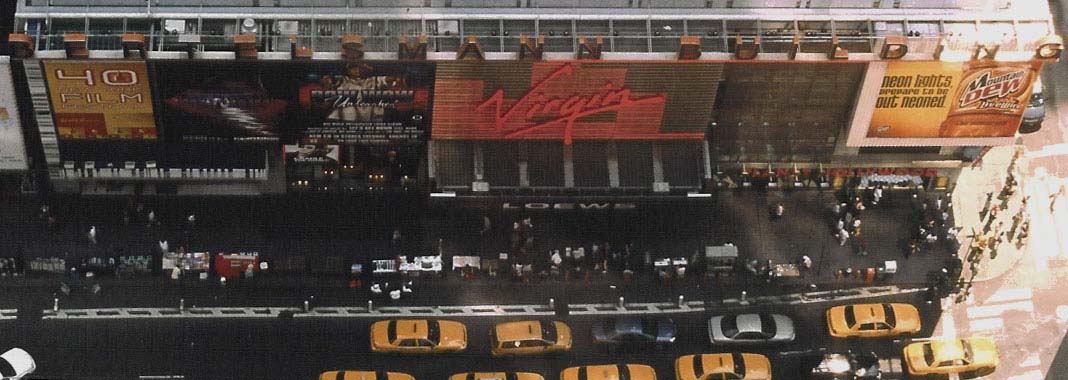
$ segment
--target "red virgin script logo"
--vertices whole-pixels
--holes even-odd
[[[667,101],[665,95],[655,95],[639,98],[631,98],[631,88],[623,86],[616,88],[611,82],[605,83],[604,88],[588,95],[578,95],[550,97],[544,93],[543,88],[560,78],[566,78],[574,73],[573,64],[565,64],[542,80],[536,83],[514,104],[509,109],[504,109],[504,90],[499,88],[487,99],[478,105],[475,110],[480,112],[492,106],[495,113],[495,129],[506,131],[505,138],[512,138],[540,128],[565,122],[564,144],[568,145],[572,144],[573,125],[576,120],[583,117],[605,112],[615,111],[638,105],[663,104]],[[525,119],[537,117],[556,117],[540,123],[506,130],[505,123],[515,116],[516,112],[529,104],[529,108],[525,114]]]

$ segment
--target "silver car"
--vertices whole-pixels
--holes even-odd
[[[778,314],[765,314],[749,314],[714,316],[709,321],[709,336],[712,344],[742,344],[779,343],[792,342],[795,338],[795,332],[793,321],[788,317]]]

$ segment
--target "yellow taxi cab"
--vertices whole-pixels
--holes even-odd
[[[405,373],[380,371],[364,371],[342,370],[324,372],[319,376],[319,380],[416,380],[413,376]]]
[[[676,380],[772,380],[772,373],[769,359],[765,355],[746,353],[717,353],[715,354],[687,355],[679,357],[675,362]]]
[[[888,337],[916,333],[921,329],[921,322],[919,313],[916,307],[908,304],[894,303],[883,303],[881,304],[863,304],[836,306],[827,310],[826,314],[829,333],[832,337],[842,338],[851,337],[861,337],[865,338]]]
[[[449,380],[544,380],[544,377],[540,374],[528,372],[470,372],[466,373],[458,373],[449,377]]]
[[[953,373],[989,371],[983,376],[996,369],[999,361],[999,355],[994,340],[986,337],[974,337],[970,338],[947,340],[935,340],[924,342],[912,343],[904,348],[904,356],[909,372],[914,375],[946,374]]]
[[[509,355],[531,355],[570,351],[572,344],[572,336],[570,327],[562,321],[517,321],[497,324],[491,334],[491,354],[495,357]]]
[[[467,346],[467,338],[466,327],[459,322],[442,320],[387,320],[375,322],[371,328],[371,348],[373,352],[410,353],[442,353],[463,351]]]
[[[573,367],[567,368],[560,373],[559,380],[656,380],[655,370],[651,367],[646,365],[632,364],[611,364],[609,365],[597,365]]]

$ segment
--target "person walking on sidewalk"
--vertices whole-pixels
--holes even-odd
[[[844,246],[848,240],[849,238],[849,233],[844,229],[840,229],[838,233],[838,237],[840,244],[840,246]]]
[[[780,219],[783,215],[784,211],[784,206],[782,203],[778,203],[775,205],[771,206],[769,210],[770,214],[771,220],[776,220]]]
[[[853,220],[852,230],[854,232],[852,232],[854,236],[860,236],[861,234],[861,219],[857,218]]]
[[[883,196],[883,188],[881,184],[874,189],[873,194],[873,206],[877,206],[882,198]]]
[[[87,236],[89,241],[93,244],[97,244],[97,234],[96,227],[92,225],[88,232]]]

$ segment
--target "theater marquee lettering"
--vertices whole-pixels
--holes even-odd
[[[750,168],[743,172],[752,177],[767,177],[772,173],[779,177],[783,177],[791,175],[798,175],[804,177],[808,177],[814,175],[824,175],[832,177],[863,177],[875,175],[908,175],[920,177],[937,177],[939,173],[938,169],[934,168],[831,168],[822,170],[806,168],[793,169],[793,168],[764,169]]]
[[[521,210],[536,211],[570,211],[574,210],[583,211],[631,210],[637,209],[637,204],[629,202],[591,202],[587,203],[579,202],[566,202],[558,203],[540,202],[518,203],[505,202],[502,206],[503,211],[517,211]]]

